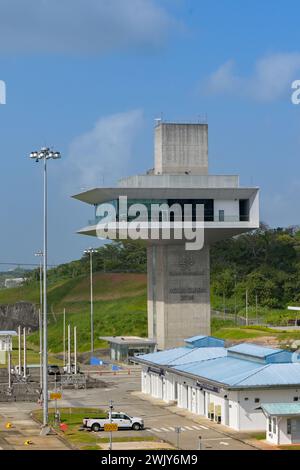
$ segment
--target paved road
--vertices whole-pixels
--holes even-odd
[[[37,408],[37,404],[27,403],[0,403],[0,450],[69,450],[65,443],[55,435],[45,436],[40,436],[40,425],[31,419],[30,414],[32,410]],[[11,429],[7,429],[5,425],[8,421],[13,425]],[[32,443],[28,446],[24,445],[27,439]]]
[[[142,398],[136,394],[140,389],[140,376],[115,376],[101,377],[101,380],[106,381],[107,388],[74,391],[72,390],[64,391],[64,398],[60,406],[96,407],[108,409],[109,401],[113,399],[114,405],[116,410],[127,412],[128,414],[143,417],[146,427],[145,431],[138,431],[139,436],[146,435],[154,435],[161,439],[165,440],[176,446],[178,437],[175,431],[175,427],[181,427],[181,432],[179,438],[179,447],[182,449],[193,450],[198,449],[200,434],[202,438],[202,450],[254,450],[253,447],[213,428],[209,428],[209,421],[198,417],[193,420],[187,417],[180,416],[169,409],[167,405],[160,406]],[[125,436],[136,435],[137,432],[121,430],[120,433]],[[101,433],[104,437],[107,433]]]

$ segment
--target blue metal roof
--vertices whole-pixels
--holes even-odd
[[[150,364],[155,364],[159,366],[167,366],[175,372],[187,373],[192,375],[212,382],[216,382],[232,388],[248,388],[278,386],[300,386],[300,363],[291,361],[286,355],[291,354],[287,351],[263,347],[245,343],[227,349],[220,347],[181,347],[159,352],[142,355],[137,357]],[[272,359],[279,357],[278,361]]]
[[[237,388],[246,388],[267,386],[273,386],[300,385],[300,364],[296,363],[274,364],[262,364],[250,361],[242,360],[228,356],[227,357],[215,359],[208,362],[197,363],[175,366],[174,369],[182,372],[186,372],[196,376],[199,376],[208,380],[220,383]]]
[[[247,343],[243,343],[232,347],[228,348],[228,351],[246,355],[253,356],[259,358],[265,358],[271,355],[279,353],[285,351],[281,349],[276,349],[264,347],[252,344]]]
[[[227,357],[218,358],[208,361],[210,362],[194,363],[185,365],[175,366],[174,369],[182,372],[186,372],[215,382],[223,383],[229,385],[234,385],[265,366],[255,362],[245,361],[227,356]]]
[[[173,349],[144,355],[137,357],[158,365],[167,365],[172,366],[197,362],[207,361],[215,358],[227,356],[227,352],[225,348],[217,347],[197,348],[191,349],[187,347],[182,347]]]
[[[262,386],[269,386],[292,385],[300,385],[300,363],[285,363],[283,364],[269,364],[263,368],[255,374],[240,381],[238,385],[243,387]]]
[[[265,411],[267,415],[279,416],[293,416],[300,415],[300,403],[273,403],[269,404],[262,404],[261,406],[264,412]]]
[[[173,349],[156,352],[137,356],[140,359],[144,360],[160,365],[166,365],[174,361],[188,352],[192,351],[191,349],[184,347],[180,347],[176,348],[173,348]]]
[[[195,336],[190,338],[185,339],[184,341],[188,343],[192,343],[199,340],[206,338],[208,336],[202,335],[197,335],[199,336]]]
[[[185,339],[185,343],[191,347],[220,347],[224,347],[225,343],[225,341],[211,336],[207,336],[200,335]]]

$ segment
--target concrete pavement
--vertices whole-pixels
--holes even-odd
[[[149,435],[155,436],[159,439],[162,439],[176,446],[178,437],[175,428],[180,427],[181,431],[179,435],[179,448],[187,450],[195,450],[199,448],[199,437],[201,434],[202,450],[255,450],[254,446],[239,439],[237,435],[228,434],[219,428],[211,427],[209,421],[198,417],[182,416],[174,412],[174,406],[162,402],[156,403],[141,396],[139,392],[140,388],[140,377],[135,375],[129,376],[111,376],[106,378],[102,376],[101,380],[106,380],[107,388],[71,391],[65,391],[60,406],[93,407],[108,409],[109,401],[113,400],[115,409],[119,411],[123,411],[131,415],[143,417],[146,429],[143,431],[138,431],[138,436]],[[118,432],[118,437],[123,436],[136,436],[137,431],[127,431],[123,430]],[[101,436],[106,437],[107,433],[101,432]]]

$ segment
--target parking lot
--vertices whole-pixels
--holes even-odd
[[[180,428],[179,439],[179,446],[181,449],[194,450],[199,448],[199,436],[201,436],[202,450],[254,450],[254,447],[244,442],[238,438],[218,430],[211,426],[208,420],[198,417],[191,418],[174,413],[174,408],[166,404],[156,403],[146,399],[139,394],[140,386],[140,377],[138,373],[130,376],[102,376],[100,379],[106,382],[106,388],[83,390],[71,390],[65,391],[60,406],[65,407],[98,407],[104,409],[108,409],[110,400],[113,400],[115,410],[125,412],[132,416],[138,416],[144,418],[145,430],[141,431],[124,430],[118,431],[118,435],[125,436],[134,436],[153,435],[160,439],[165,440],[176,447],[178,440],[178,435],[175,428]],[[102,431],[101,436],[105,437],[109,435]]]

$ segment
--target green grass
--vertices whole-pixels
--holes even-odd
[[[120,274],[116,273],[112,274],[94,273],[94,319],[95,349],[108,346],[104,341],[98,340],[98,336],[127,335],[147,336],[147,326],[146,275],[133,273]],[[72,326],[77,326],[77,340],[79,352],[89,351],[90,345],[90,282],[88,276],[81,276],[71,279],[62,279],[49,283],[48,296],[49,315],[48,342],[50,354],[63,351],[63,309],[66,308],[66,322]],[[39,302],[39,286],[37,282],[17,288],[0,290],[0,304],[8,304],[20,301]],[[39,346],[39,336],[36,332],[28,336],[28,344],[37,351]]]
[[[107,414],[105,410],[93,408],[81,408],[71,407],[69,408],[59,408],[61,418],[61,422],[66,423],[70,429],[76,429],[81,426],[84,418],[88,416],[90,417],[105,418]],[[49,408],[49,423],[52,424],[54,423],[54,418],[55,408]],[[42,422],[42,410],[37,410],[33,412],[33,416],[38,420]]]
[[[277,341],[280,346],[288,348],[292,342],[292,341],[300,339],[300,331],[296,330],[297,331],[291,330],[285,331],[283,327],[279,330],[261,326],[241,326],[239,327],[233,326],[233,322],[224,320],[213,319],[212,324],[212,334],[217,337],[226,340],[243,340],[259,338],[266,337],[273,337]]]
[[[88,417],[106,418],[107,414],[104,410],[93,408],[59,408],[61,418],[61,422],[66,423],[68,428],[63,434],[66,440],[67,440],[81,450],[100,450],[101,448],[98,444],[110,442],[108,437],[101,437],[101,433],[95,433],[87,431],[80,431],[79,429],[82,425],[83,418]],[[117,436],[114,432],[113,439],[114,442],[129,442],[152,441],[158,441],[154,436],[143,436],[145,437],[137,436],[128,437]],[[33,417],[42,423],[42,410],[37,410],[33,412]],[[49,423],[54,427],[54,408],[49,408]],[[55,428],[59,431],[58,427]]]
[[[287,445],[283,446],[279,446],[279,448],[282,450],[288,450],[293,451],[291,450],[299,451],[300,449],[300,445]]]
[[[128,335],[147,336],[147,282],[145,274],[128,273],[124,274],[94,273],[94,318],[95,348],[107,347],[106,343],[98,339],[99,336]],[[89,276],[79,276],[71,279],[50,280],[48,291],[49,319],[48,340],[50,356],[50,363],[61,363],[52,355],[63,350],[63,309],[66,308],[66,322],[72,326],[77,326],[77,340],[79,353],[90,350],[90,283]],[[212,323],[212,334],[226,340],[249,340],[265,336],[274,337],[281,346],[288,347],[294,339],[300,339],[300,331],[284,331],[284,327],[279,331],[257,326],[237,327],[233,321],[213,318]],[[18,288],[0,290],[0,304],[10,304],[22,300],[39,304],[39,282],[34,282]],[[264,317],[266,322],[271,321],[276,325],[292,315],[284,310],[273,310],[259,307],[258,314]],[[28,336],[28,363],[39,363],[39,337],[37,332]],[[212,305],[215,309],[220,306],[221,299],[212,296]],[[256,313],[254,307],[249,306],[249,316],[254,317]],[[13,362],[17,357],[17,351],[13,351]],[[239,310],[239,314],[244,315],[243,306]],[[231,307],[233,299],[227,300]]]
[[[266,432],[262,432],[258,433],[252,433],[250,434],[252,438],[256,439],[257,440],[266,440]]]

